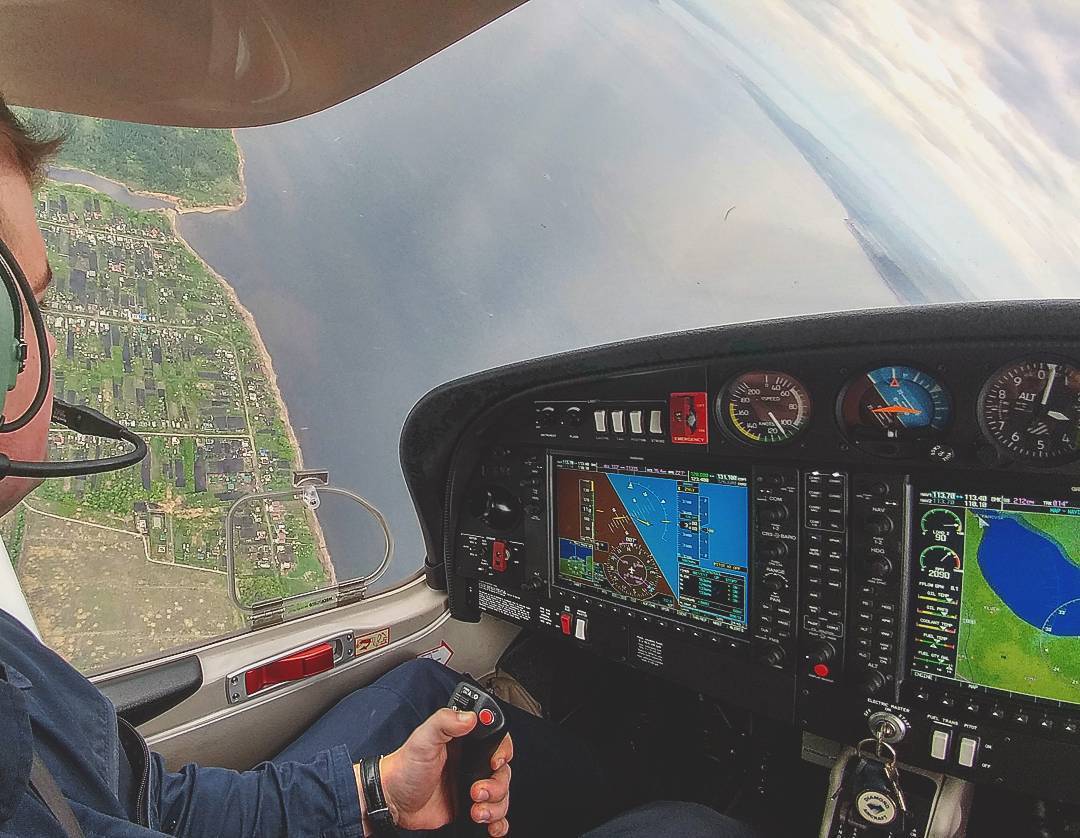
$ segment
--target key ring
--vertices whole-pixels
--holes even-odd
[[[880,739],[868,737],[860,741],[855,748],[860,757],[866,758],[868,754],[864,751],[867,745],[874,745],[874,753],[872,758],[883,762],[889,767],[895,766],[898,758],[895,749],[888,743]],[[889,755],[886,757],[882,755],[883,750]]]

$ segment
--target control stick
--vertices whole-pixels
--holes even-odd
[[[487,836],[487,824],[477,823],[471,819],[470,810],[472,805],[471,788],[474,783],[492,775],[491,759],[506,733],[506,720],[504,714],[495,699],[475,685],[462,681],[454,690],[447,706],[457,711],[471,711],[477,713],[477,724],[470,733],[458,740],[460,744],[460,756],[457,816],[455,822],[455,834],[461,838],[473,838],[477,836]]]

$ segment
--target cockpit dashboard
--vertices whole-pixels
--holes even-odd
[[[447,586],[453,615],[467,621],[487,614],[810,733],[855,746],[886,713],[897,754],[906,765],[1075,803],[1071,768],[1080,757],[1080,333],[1080,303],[1064,301],[959,305],[847,313],[733,326],[656,337],[527,362],[444,385],[416,405],[402,435],[403,466],[424,525],[432,584]]]

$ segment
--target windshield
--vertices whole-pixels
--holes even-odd
[[[157,203],[179,208],[175,231],[218,275],[252,317],[251,340],[264,344],[280,392],[282,435],[296,440],[307,466],[329,468],[332,482],[363,494],[387,515],[396,540],[396,559],[383,585],[411,576],[423,563],[423,545],[398,463],[397,440],[407,411],[427,390],[452,378],[516,360],[625,338],[746,320],[845,309],[963,300],[1076,295],[1080,139],[1074,55],[1080,17],[1066,6],[957,2],[929,13],[921,2],[808,3],[646,0],[624,3],[534,0],[369,93],[318,114],[276,126],[195,134],[88,121],[74,134],[54,179],[80,182],[144,211]],[[339,579],[364,573],[382,555],[378,534],[359,512],[334,506],[318,513]],[[137,196],[72,167],[179,200]],[[277,458],[288,468],[291,454],[284,442]]]
[[[288,124],[236,132],[244,154],[248,201],[237,213],[184,216],[180,227],[198,251],[235,284],[267,340],[307,459],[372,497],[392,518],[399,545],[398,574],[416,567],[420,548],[412,510],[397,468],[397,437],[408,408],[428,389],[455,376],[533,356],[624,338],[735,321],[841,309],[969,299],[1073,295],[1077,232],[1076,106],[1063,56],[1076,16],[963,3],[928,20],[919,4],[827,5],[717,2],[561,3],[539,1],[525,6],[385,85],[323,113]]]

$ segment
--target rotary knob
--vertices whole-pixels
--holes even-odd
[[[873,696],[881,690],[886,684],[886,678],[881,672],[873,668],[869,668],[858,678],[857,685],[859,692],[868,697]]]
[[[770,524],[780,523],[788,519],[790,515],[790,511],[787,505],[781,502],[762,502],[757,505],[757,516],[759,523]]]
[[[778,666],[783,663],[785,656],[784,649],[778,644],[774,643],[768,643],[758,649],[755,655],[755,660],[762,665],[771,666]]]
[[[782,560],[788,556],[790,549],[786,542],[775,539],[762,542],[758,548],[758,553],[761,558],[765,560]]]
[[[811,645],[807,653],[806,658],[812,667],[826,666],[833,661],[836,656],[836,650],[832,642],[823,641],[817,641]]]
[[[867,559],[866,564],[867,572],[869,576],[882,579],[886,579],[890,574],[892,570],[892,564],[887,557],[874,555]]]
[[[778,593],[784,590],[789,586],[787,580],[783,575],[776,573],[766,573],[761,580],[762,587],[771,592]]]
[[[872,535],[879,536],[883,536],[890,533],[894,530],[895,526],[893,519],[888,515],[879,513],[875,513],[868,516],[865,521],[865,525],[867,529]]]

